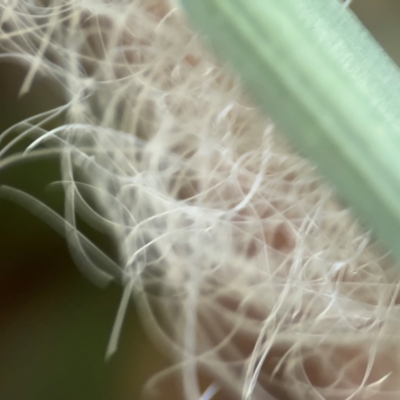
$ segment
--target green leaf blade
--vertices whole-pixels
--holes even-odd
[[[400,75],[397,68],[356,18],[337,1],[297,0],[228,0],[182,0],[194,24],[211,39],[211,43],[221,57],[225,59],[238,71],[244,83],[263,107],[301,152],[315,162],[321,172],[356,213],[396,255],[400,261],[400,109]]]

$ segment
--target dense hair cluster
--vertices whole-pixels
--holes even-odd
[[[261,115],[231,73],[211,56],[198,37],[189,27],[177,3],[167,0],[5,0],[0,3],[0,42],[2,58],[25,65],[27,73],[20,94],[26,93],[37,76],[48,79],[63,91],[64,105],[19,123],[2,134],[2,141],[20,132],[1,149],[1,166],[24,156],[59,153],[66,199],[63,219],[21,191],[3,186],[1,193],[34,208],[64,233],[81,271],[99,285],[114,279],[126,287],[109,348],[110,355],[115,349],[126,303],[133,293],[149,333],[176,361],[176,367],[148,383],[148,395],[154,394],[161,381],[177,371],[183,377],[184,399],[239,398],[246,400],[289,399],[365,399],[394,400],[400,397],[400,364],[398,330],[400,323],[399,269],[344,208],[333,199],[330,189],[323,184],[311,166],[288,146],[271,121]],[[79,231],[77,216],[115,238],[119,260],[112,260]],[[33,138],[24,155],[16,155],[11,152],[20,139]],[[65,123],[51,130],[44,128],[61,116]]]

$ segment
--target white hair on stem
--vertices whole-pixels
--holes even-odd
[[[365,399],[394,400],[400,397],[400,345],[397,332],[400,325],[399,269],[335,200],[308,163],[290,149],[269,120],[260,115],[235,78],[211,56],[187,24],[178,5],[166,0],[7,0],[0,3],[0,42],[2,57],[25,64],[28,70],[20,95],[26,93],[37,75],[54,81],[63,89],[65,105],[20,123],[2,135],[3,140],[17,131],[20,135],[2,147],[0,169],[21,160],[11,152],[20,139],[33,137],[24,157],[60,152],[66,200],[64,220],[28,195],[6,186],[0,192],[37,212],[65,234],[75,258],[86,276],[101,285],[114,278],[126,287],[107,352],[108,357],[115,351],[127,303],[133,293],[150,336],[176,360],[176,366],[151,380],[148,385],[150,395],[164,378],[181,371],[186,400],[236,398],[247,400],[286,399]],[[76,222],[77,215],[115,237],[121,262],[117,265],[80,233]],[[66,124],[47,132],[44,126],[61,114],[66,115]]]

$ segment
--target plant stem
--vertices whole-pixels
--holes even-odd
[[[352,13],[336,0],[181,0],[195,26],[209,37],[215,50],[237,70],[246,86],[281,129],[301,152],[315,162],[321,173],[336,188],[339,195],[355,211],[357,215],[394,253],[400,261],[400,75],[396,66]]]

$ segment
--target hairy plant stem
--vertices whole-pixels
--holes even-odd
[[[214,49],[236,69],[246,86],[281,129],[301,152],[315,162],[321,173],[336,189],[340,197],[351,207],[366,226],[372,228],[377,237],[389,247],[400,261],[400,75],[396,66],[352,13],[336,0],[327,1],[311,0],[181,0],[195,26],[209,38]]]

